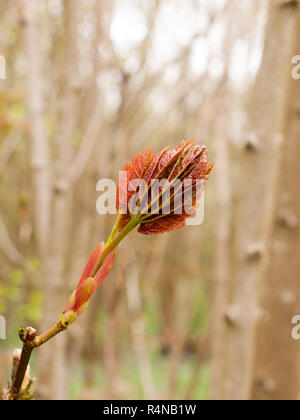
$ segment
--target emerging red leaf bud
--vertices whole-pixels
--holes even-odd
[[[126,226],[132,218],[139,223],[139,233],[153,235],[180,229],[186,225],[186,219],[194,216],[206,184],[214,164],[208,162],[208,153],[205,146],[194,145],[194,141],[189,142],[183,141],[176,149],[170,150],[166,148],[153,156],[152,149],[147,149],[125,165],[124,170],[127,174],[127,184],[120,183],[117,192],[117,209],[120,210],[121,216],[119,223],[119,228]]]
[[[109,273],[112,267],[115,257],[115,247],[139,224],[139,232],[143,234],[152,235],[179,229],[185,226],[187,218],[194,215],[204,189],[205,183],[208,179],[213,166],[208,160],[208,153],[205,146],[194,145],[193,141],[189,142],[183,141],[176,149],[170,150],[166,148],[157,154],[152,156],[152,149],[148,149],[135,157],[125,167],[126,182],[120,182],[117,197],[117,209],[120,210],[120,215],[104,247],[104,243],[99,244],[91,256],[87,264],[76,289],[71,296],[61,319],[62,327],[67,328],[87,307],[92,295]]]
[[[33,327],[28,327],[27,330],[27,334],[26,339],[29,341],[33,341],[36,337],[36,329],[32,328]]]

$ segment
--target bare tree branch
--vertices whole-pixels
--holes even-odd
[[[28,89],[30,93],[28,96],[28,108],[31,131],[30,136],[30,160],[33,173],[33,177],[35,196],[35,221],[37,237],[41,254],[45,255],[47,252],[50,223],[51,188],[50,171],[50,156],[48,140],[44,124],[44,109],[43,86],[41,62],[37,40],[39,36],[38,25],[38,3],[34,0],[27,0],[24,5],[25,23],[25,36],[26,50],[28,62]]]
[[[19,143],[22,137],[15,133],[10,133],[4,141],[4,143],[1,148],[0,161],[0,174],[2,173],[9,160],[12,156],[16,150]]]
[[[13,264],[18,267],[22,268],[29,278],[31,283],[36,286],[38,283],[38,278],[37,274],[33,269],[28,263],[25,258],[18,250],[12,240],[8,232],[2,217],[0,215],[0,247],[6,256],[11,262]]]

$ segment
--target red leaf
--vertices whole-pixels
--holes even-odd
[[[127,225],[131,218],[131,211],[141,223],[139,230],[140,233],[151,235],[170,231],[184,227],[186,218],[190,217],[200,200],[205,186],[205,182],[209,177],[213,165],[208,162],[208,154],[205,146],[194,145],[194,141],[188,142],[184,140],[177,148],[171,150],[167,147],[158,153],[153,157],[150,149],[137,156],[125,166],[124,170],[127,171],[128,181],[122,192],[126,192],[126,202],[122,203],[122,209],[127,210],[127,214],[123,214],[120,219],[119,228],[122,229]],[[139,204],[132,209],[128,209],[128,203],[133,194],[139,191],[139,187],[134,191],[125,191],[130,183],[134,179],[139,179],[145,181],[150,190],[153,180],[168,180],[170,184],[170,188],[166,195],[161,183],[157,190],[148,191],[140,197]],[[183,208],[184,198],[186,198],[186,192],[191,195],[190,203],[187,211]],[[189,191],[183,188],[177,187],[179,181],[184,185],[186,180],[191,180],[191,185]],[[203,181],[201,188],[197,188],[197,180]],[[170,214],[164,216],[164,211],[170,208]],[[182,203],[182,209],[178,207],[178,203]],[[173,194],[170,193],[173,187]]]
[[[152,153],[153,148],[148,148],[143,152],[134,157],[131,162],[128,162],[125,166],[123,170],[127,172],[127,186],[118,185],[117,189],[116,206],[118,211],[120,207],[119,199],[120,193],[120,188],[122,188],[122,192],[127,195],[127,203],[134,192],[128,191],[128,187],[131,181],[135,179],[142,179],[153,158]]]
[[[140,225],[138,232],[145,235],[155,235],[163,233],[166,233],[183,228],[186,224],[186,214],[180,215],[173,215],[167,216],[158,220]]]

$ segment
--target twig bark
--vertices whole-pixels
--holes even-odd
[[[32,328],[28,328],[26,337],[24,341],[23,347],[19,363],[14,376],[12,385],[9,391],[9,400],[17,400],[21,389],[31,356],[34,349],[35,348],[39,347],[61,332],[65,330],[65,329],[60,322],[59,322],[46,332],[40,336],[36,337],[35,332]]]
[[[19,364],[14,378],[13,383],[10,389],[9,395],[9,399],[11,400],[15,400],[17,399],[20,392],[27,369],[31,356],[33,349],[29,342],[25,342],[23,346],[23,347]]]

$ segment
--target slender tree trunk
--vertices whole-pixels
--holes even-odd
[[[220,115],[215,134],[216,136],[216,170],[215,174],[216,180],[217,210],[216,233],[216,249],[215,253],[216,265],[214,289],[214,295],[211,318],[212,320],[211,337],[212,347],[212,358],[211,363],[212,367],[211,382],[211,399],[221,399],[224,395],[224,362],[226,359],[226,349],[224,345],[226,328],[225,321],[226,323],[225,315],[231,267],[231,212],[232,208],[231,195],[231,183],[229,165],[229,150],[228,139],[226,133],[227,116],[226,111],[226,104],[219,108],[218,114]]]
[[[57,149],[56,163],[53,168],[55,175],[54,183],[53,206],[51,221],[51,232],[48,236],[47,245],[47,255],[44,262],[43,305],[43,314],[40,327],[43,332],[58,320],[64,304],[67,279],[65,273],[66,256],[69,244],[69,236],[72,190],[72,186],[68,178],[68,171],[73,157],[74,131],[76,123],[76,105],[74,88],[77,60],[77,22],[76,13],[78,9],[70,0],[65,0],[64,7],[66,24],[65,47],[61,81],[63,88],[59,106],[60,127],[57,139]],[[67,398],[65,350],[65,334],[56,337],[38,352],[38,362],[39,382],[42,398],[58,400]],[[40,116],[40,124],[44,123]],[[38,46],[38,37],[36,40]]]
[[[225,383],[224,399],[231,399],[238,400],[247,398],[251,379],[251,347],[256,304],[255,286],[260,270],[264,249],[263,235],[264,227],[264,219],[267,202],[266,194],[274,155],[274,141],[276,130],[274,123],[279,117],[282,92],[282,82],[285,72],[288,53],[286,46],[289,45],[293,29],[294,11],[290,5],[284,6],[279,2],[271,1],[266,31],[265,46],[261,67],[249,101],[248,110],[248,131],[241,159],[241,167],[238,192],[239,204],[235,221],[239,227],[236,233],[234,244],[234,251],[235,257],[232,277],[229,292],[229,304],[226,311],[226,340],[223,345],[227,348],[224,377]]]
[[[254,376],[252,381],[251,394],[251,399],[291,400],[299,399],[300,393],[300,342],[293,339],[291,334],[293,317],[300,314],[300,295],[299,280],[300,262],[299,255],[300,233],[299,228],[300,202],[298,181],[300,176],[300,123],[299,112],[300,82],[291,77],[291,67],[286,67],[286,78],[277,134],[276,137],[279,141],[278,165],[276,165],[269,195],[270,199],[269,211],[266,220],[266,234],[268,258],[264,260],[261,279],[259,283],[259,316],[256,324],[253,354],[254,363]],[[292,57],[299,54],[300,48],[300,7],[298,6],[297,17],[294,27],[294,41],[292,49],[287,48],[290,54],[288,62],[292,63]]]
[[[24,4],[25,18],[25,38],[28,63],[28,111],[31,128],[30,139],[30,158],[32,170],[32,177],[34,189],[34,197],[35,209],[34,219],[38,253],[41,262],[42,290],[46,293],[49,286],[49,267],[52,267],[49,263],[50,220],[51,216],[52,187],[50,176],[50,152],[44,122],[44,99],[41,56],[39,49],[39,44],[38,3],[34,0],[29,0]],[[42,363],[44,371],[48,369],[49,363]],[[41,377],[41,387],[43,395],[43,374]],[[44,379],[48,380],[46,374]]]
[[[42,261],[47,258],[51,211],[50,209],[51,201],[50,155],[48,140],[44,122],[44,99],[41,56],[39,49],[39,45],[38,4],[33,0],[29,0],[24,4],[25,18],[25,45],[28,63],[28,111],[31,130],[29,139],[30,143],[30,160],[32,171],[32,177],[34,188],[34,214],[35,230],[39,253]]]

